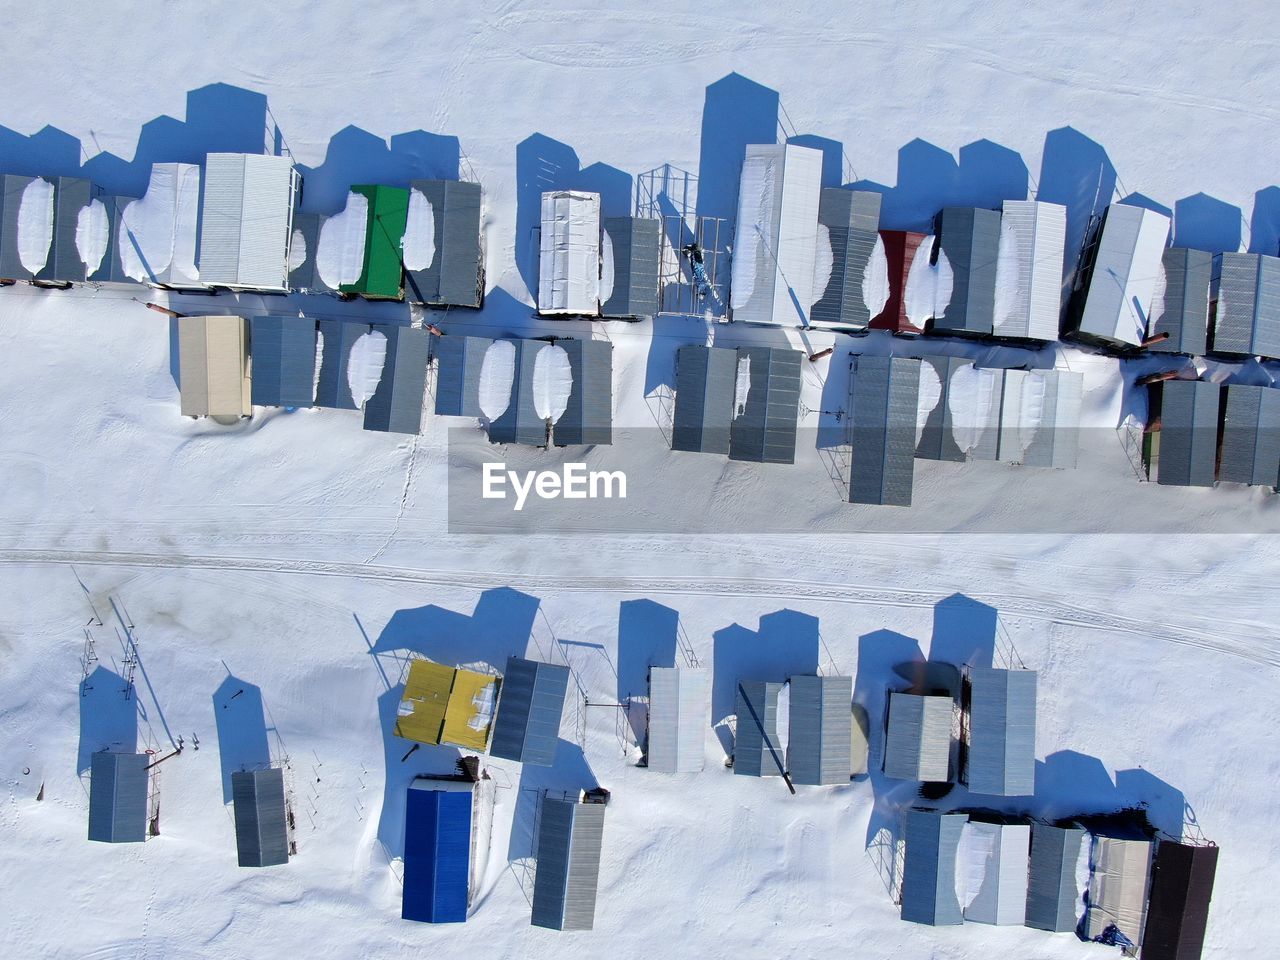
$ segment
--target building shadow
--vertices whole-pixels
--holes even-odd
[[[417,654],[450,666],[484,665],[500,672],[504,670],[508,656],[524,656],[540,602],[537,598],[506,587],[483,591],[470,615],[433,605],[396,611],[373,644],[371,654],[380,657],[394,653]],[[397,669],[391,675],[398,677],[401,671]]]
[[[961,666],[990,667],[993,661],[998,615],[996,609],[962,594],[956,593],[937,603],[934,608],[933,631],[930,647],[929,660]]]
[[[1118,202],[1131,206],[1143,208],[1170,218],[1172,217],[1173,211],[1165,205],[1144,194],[1134,192],[1125,196]]]
[[[815,674],[818,670],[820,641],[818,617],[785,609],[760,617],[756,631],[735,623],[714,633],[713,643],[712,721],[726,755],[733,755],[733,736],[727,725],[721,725],[720,721],[735,712],[738,685],[743,680],[784,681],[796,674]]]
[[[509,863],[535,856],[537,815],[542,796],[548,792],[554,797],[564,793],[574,797],[578,791],[595,788],[598,784],[580,746],[562,738],[557,745],[555,764],[549,767],[530,764],[521,764],[519,784],[509,841],[507,856]]]
[[[843,446],[850,442],[849,428],[851,376],[851,354],[837,338],[835,351],[829,358],[821,395],[821,405],[816,432],[816,445],[819,450]]]
[[[136,689],[119,674],[99,665],[80,683],[79,740],[77,759],[77,774],[82,775],[90,768],[92,754],[107,749],[135,753],[138,745],[139,705]]]
[[[1177,201],[1174,209],[1173,246],[1203,250],[1215,253],[1226,251],[1233,252],[1240,248],[1243,216],[1239,208],[1201,192]]]
[[[1109,205],[1115,192],[1116,171],[1105,150],[1100,144],[1071,127],[1061,127],[1046,134],[1036,199],[1065,206],[1067,215],[1062,300],[1064,306],[1074,281],[1080,253],[1091,218],[1100,213]]]
[[[350,124],[331,137],[322,163],[314,168],[298,166],[303,178],[302,210],[325,214],[336,213],[344,209],[351,184],[368,183],[405,187],[414,179],[458,180],[461,152],[459,138],[419,130],[393,135],[389,140]]]
[[[724,218],[731,235],[736,211],[741,168],[747,144],[774,144],[778,138],[779,93],[734,72],[706,86],[702,119],[698,179],[697,215],[701,217]]]
[[[1181,839],[1187,810],[1186,798],[1181,791],[1143,768],[1135,768],[1115,771],[1115,785],[1122,804],[1126,807],[1137,805],[1145,809],[1150,824],[1158,830],[1175,839]]]
[[[679,619],[678,611],[647,599],[622,601],[619,608],[617,690],[618,703],[627,705],[629,698],[640,698],[642,702],[630,705],[626,711],[636,742],[643,744],[647,717],[648,675],[650,666],[675,666]]]
[[[260,688],[229,673],[212,697],[218,741],[222,778],[224,804],[232,801],[231,775],[236,771],[261,769],[270,765],[271,760],[263,702]]]
[[[1270,186],[1256,192],[1250,224],[1250,240],[1248,248],[1249,252],[1275,256],[1280,255],[1280,187]]]

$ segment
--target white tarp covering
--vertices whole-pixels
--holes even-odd
[[[301,230],[294,229],[292,235],[288,268],[291,273],[305,264],[307,260],[308,251],[305,237]]]
[[[109,244],[110,223],[105,205],[99,199],[94,199],[78,212],[75,238],[78,254],[89,275],[100,269]]]
[[[358,409],[362,408],[369,398],[374,394],[381,379],[387,351],[387,337],[377,330],[364,334],[358,338],[352,346],[349,356],[347,372],[349,390]]]
[[[168,283],[196,283],[199,278],[195,262],[200,196],[200,168],[190,164],[169,163],[152,165],[148,189],[143,197],[128,204],[122,212],[118,240],[122,264],[127,275],[138,281]]]
[[[757,284],[762,248],[768,260],[768,238],[773,232],[777,172],[782,156],[781,147],[748,147],[741,173],[731,272],[731,308],[736,311],[742,309],[753,298]],[[770,270],[765,277],[771,292],[773,274]]]
[[[878,234],[862,280],[862,296],[872,318],[876,317],[883,311],[891,292],[887,258],[882,238]]]
[[[535,411],[540,418],[555,423],[563,414],[567,406],[573,380],[571,364],[567,352],[556,344],[550,344],[541,348],[535,356],[532,380],[532,388]]]
[[[963,827],[957,854],[957,894],[966,920],[999,925],[1021,925],[1025,923],[1030,839],[1030,826],[1025,824],[997,824],[971,821]]]
[[[344,285],[357,282],[363,270],[368,214],[368,199],[362,193],[350,192],[342,212],[325,220],[322,224],[317,244],[316,264],[320,277],[327,286],[335,290]]]
[[[478,402],[483,415],[491,421],[496,420],[505,412],[510,404],[514,379],[516,351],[515,345],[509,341],[494,341],[486,350],[482,363],[478,387]]]
[[[956,896],[962,910],[967,910],[978,894],[984,881],[989,863],[992,859],[996,848],[999,828],[992,824],[969,821],[963,825],[956,852],[954,885]]]
[[[904,305],[908,321],[922,330],[929,319],[942,316],[951,298],[954,278],[952,269],[944,251],[939,250],[936,264],[931,264],[929,252],[933,248],[936,238],[928,235],[920,244],[911,265],[904,287]]]
[[[435,241],[435,214],[432,204],[422,192],[416,189],[410,189],[406,225],[402,243],[403,258],[405,269],[413,271],[424,270],[431,266],[436,254]]]
[[[601,234],[599,194],[573,191],[553,191],[542,194],[538,302],[540,313],[597,315],[599,311]]]
[[[948,391],[948,409],[952,418],[952,431],[955,442],[966,455],[972,454],[979,445],[989,441],[991,433],[999,428],[999,422],[1004,370],[979,368],[970,364],[959,367],[952,375]]]
[[[33,274],[38,273],[45,268],[53,234],[54,202],[55,190],[53,184],[37,176],[24,189],[19,207],[17,230],[17,247],[20,260],[24,268]]]
[[[999,459],[1034,466],[1071,469],[1076,466],[1084,374],[1065,370],[1029,371],[1006,370],[1000,416]]]

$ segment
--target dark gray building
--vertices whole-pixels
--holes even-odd
[[[315,406],[340,409],[356,409],[357,406],[351,393],[348,375],[348,363],[352,347],[359,338],[371,331],[371,326],[364,324],[333,320],[320,320],[319,333],[322,340],[322,356],[316,389]]]
[[[1076,871],[1082,844],[1086,839],[1086,832],[1079,828],[1066,828],[1033,822],[1030,851],[1025,924],[1029,927],[1054,932],[1074,932],[1077,923],[1076,908],[1083,892],[1078,885]]]
[[[1220,414],[1220,385],[1202,381],[1168,380],[1149,385],[1149,424],[1144,437],[1144,459],[1149,477],[1154,469],[1159,484],[1187,486],[1213,486],[1215,482]]]
[[[93,236],[92,249],[79,249],[81,257],[85,259],[88,282],[139,285],[125,270],[121,253],[121,243],[134,243],[129,232],[123,229],[123,211],[135,198],[105,195],[99,198],[103,205],[101,210],[94,210],[98,220],[97,228],[86,232],[86,244]]]
[[[935,227],[942,253],[946,256],[953,274],[952,294],[942,316],[933,318],[928,329],[933,333],[977,336],[992,334],[995,305],[996,276],[1001,229],[1001,213],[994,210],[948,206],[939,213]]]
[[[931,925],[957,925],[963,923],[963,916],[956,892],[956,854],[963,828],[968,819],[967,814],[914,809],[908,809],[904,816],[905,852],[901,890],[901,918],[907,921]]]
[[[741,410],[737,411],[730,425],[729,459],[768,463],[794,463],[803,354],[797,350],[763,347],[740,347],[737,351],[739,366],[737,376],[743,376],[742,363],[745,358],[749,363],[749,387]]]
[[[949,402],[949,389],[953,375],[960,369],[973,366],[973,360],[950,356],[929,356],[921,359],[931,366],[939,381],[939,394],[937,402],[928,414],[915,449],[915,457],[924,459],[959,462],[967,460],[966,454],[956,442],[953,418]],[[921,396],[918,404],[923,405],[925,399]]]
[[[1148,327],[1148,336],[1168,335],[1167,339],[1152,344],[1147,348],[1153,352],[1193,355],[1203,355],[1207,348],[1208,315],[1214,258],[1210,252],[1194,249],[1174,247],[1164,251],[1163,260],[1166,282],[1163,305]]]
[[[1222,253],[1215,258],[1212,289],[1213,319],[1209,350],[1214,353],[1234,357],[1256,356],[1280,359],[1280,259],[1259,254],[1241,253]]]
[[[1273,487],[1280,485],[1280,390],[1268,387],[1229,383],[1224,390],[1222,433],[1218,464],[1218,480]]]
[[[661,247],[661,221],[655,218],[616,217],[603,219],[603,231],[612,249],[612,289],[601,305],[601,316],[605,318],[642,319],[657,315],[659,304],[659,282]]]
[[[479,385],[485,354],[494,341],[488,338],[454,335],[437,338],[432,345],[432,356],[436,363],[435,414],[444,416],[479,417],[483,415],[479,402]]]
[[[730,446],[730,425],[732,421],[738,363],[736,350],[708,347],[702,344],[689,344],[678,348],[676,368],[676,392],[673,416],[671,445],[673,450],[727,454]]]
[[[971,792],[995,796],[1029,796],[1034,794],[1037,672],[1027,670],[1010,670],[974,667],[968,671],[965,681],[965,708],[967,713],[965,781]]]
[[[954,703],[950,696],[922,695],[892,690],[889,695],[886,737],[883,767],[886,777],[893,779],[945,782],[950,778],[951,740]]]
[[[569,668],[563,665],[543,663],[510,656],[507,661],[494,723],[490,751],[493,756],[541,766],[551,766],[554,762],[561,720],[569,679]]]
[[[860,332],[866,330],[871,318],[870,310],[864,299],[863,284],[878,238],[881,194],[869,191],[855,191],[842,188],[826,188],[821,191],[818,218],[819,224],[827,228],[832,254],[832,268],[830,278],[820,298],[811,308],[809,325]]]
[[[855,358],[851,387],[850,437],[852,448],[849,494],[850,502],[909,506],[911,502],[916,444],[916,427],[920,380],[920,361],[906,358],[862,356]]]
[[[752,680],[740,680],[736,695],[736,723],[734,743],[733,771],[735,775],[762,776],[778,776],[783,772],[786,763],[777,728],[778,700],[782,687],[780,682]]]
[[[538,446],[546,446],[548,442],[548,425],[546,420],[538,415],[534,400],[533,387],[533,377],[536,357],[539,351],[549,344],[535,340],[513,340],[515,351],[511,401],[505,411],[489,424],[488,435],[492,443],[517,443]]]
[[[90,794],[88,828],[88,840],[115,843],[145,841],[149,803],[149,765],[151,758],[146,754],[103,751],[92,754],[90,769]]]
[[[421,428],[427,368],[429,361],[431,335],[422,329],[405,326],[388,326],[377,327],[387,338],[386,356],[381,378],[374,393],[366,403],[364,411],[364,429],[369,430],[417,435]]]
[[[88,271],[77,245],[77,233],[82,213],[95,199],[99,199],[100,192],[88,179],[73,177],[60,177],[52,179],[55,189],[53,234],[45,267],[35,276],[38,283],[63,284],[83,282],[87,279]],[[105,221],[105,208],[100,208],[98,222]]]
[[[485,283],[480,229],[482,206],[482,191],[479,183],[451,180],[415,180],[409,188],[422,194],[431,207],[433,230],[433,257],[425,267],[406,270],[405,285],[406,299],[417,303],[478,308],[482,302]],[[406,258],[406,268],[413,266]]]
[[[532,925],[563,931],[592,930],[594,923],[606,803],[547,797],[543,800],[536,845],[537,864],[532,902],[531,921]]]
[[[284,789],[283,772],[279,767],[260,770],[233,772],[231,777],[235,827],[239,866],[262,867],[287,863],[289,854],[287,816]]]
[[[290,270],[288,276],[289,289],[297,292],[318,293],[331,293],[335,292],[323,279],[317,266],[316,257],[322,225],[327,218],[318,214],[306,214],[294,211],[293,220],[293,233],[290,246]]]
[[[253,404],[263,406],[292,407],[311,407],[314,402],[316,367],[316,321],[310,318],[287,316],[262,316],[251,318],[250,350],[252,359],[251,374],[251,395]]]
[[[790,678],[788,766],[792,781],[797,784],[820,785],[848,783],[851,778],[852,762],[852,677],[797,675]]]
[[[609,340],[574,339],[561,341],[557,344],[568,353],[572,375],[572,383],[566,409],[553,426],[553,439],[556,446],[587,445],[607,445],[612,443],[612,344]]]
[[[44,178],[8,174],[0,177],[0,279],[31,280],[46,266],[49,243],[45,243],[42,250],[36,249],[39,244],[33,242],[38,236],[20,237],[19,223],[28,188],[47,190],[52,201],[54,185]],[[46,226],[52,228],[52,209]],[[32,264],[31,257],[41,260],[38,264]],[[29,214],[32,221],[43,218]]]

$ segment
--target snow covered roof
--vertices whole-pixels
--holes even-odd
[[[752,680],[740,680],[736,694],[736,722],[734,744],[733,771],[735,775],[764,776],[778,776],[785,767],[785,760],[777,728],[778,700],[782,687],[780,682]]]
[[[550,766],[554,762],[561,720],[569,679],[569,668],[563,665],[538,662],[509,656],[504,674],[500,699],[497,708],[490,752],[493,756],[541,766]]]
[[[1192,486],[1213,486],[1215,481],[1221,388],[1218,384],[1202,381],[1166,380],[1149,385],[1150,418],[1144,441],[1144,456],[1150,473],[1154,467],[1158,482],[1167,485]]]
[[[735,390],[735,407],[742,386],[747,388],[745,399],[730,423],[729,459],[773,463],[794,463],[803,354],[797,350],[753,346],[737,348],[738,368]],[[744,384],[744,361],[747,366]]]
[[[76,251],[85,264],[88,281],[136,286],[138,282],[126,272],[120,244],[124,231],[120,230],[124,208],[133,202],[133,198],[107,195],[103,195],[90,203],[82,218],[77,218]]]
[[[203,286],[197,266],[201,184],[201,169],[196,164],[163,163],[152,166],[147,190],[143,197],[123,205],[117,230],[120,258],[125,271],[132,280],[170,288],[198,288]]]
[[[1280,389],[1242,384],[1227,384],[1225,390],[1225,402],[1223,406],[1223,424],[1218,464],[1218,480],[1274,487],[1280,484]]]
[[[149,796],[149,778],[148,767],[151,758],[146,754],[102,751],[92,754],[90,764],[90,790],[88,824],[88,840],[107,842],[143,842],[146,836]]]
[[[1146,923],[1143,931],[1142,960],[1197,960],[1202,956],[1208,912],[1216,873],[1219,847],[1211,845],[1196,846],[1161,839],[1157,844]]]
[[[532,900],[531,923],[535,926],[565,931],[592,930],[594,922],[606,804],[596,802],[579,802],[566,798],[546,797],[542,801],[536,846],[537,866]]]
[[[1085,938],[1090,940],[1102,936],[1113,923],[1120,934],[1136,945],[1141,943],[1148,896],[1148,882],[1154,845],[1151,841],[1122,839],[1093,835],[1091,839],[1090,870],[1082,932]]]
[[[1076,297],[1069,315],[1071,332],[1078,339],[1106,346],[1121,348],[1137,346],[1144,337],[1154,297],[1162,283],[1162,261],[1170,224],[1168,217],[1148,209],[1123,203],[1113,203],[1106,209],[1091,253],[1087,253],[1083,271],[1087,276],[1087,287]]]
[[[420,777],[411,783],[406,796],[403,864],[402,919],[435,923],[466,921],[469,900],[472,812],[474,785],[470,780],[439,780]]]
[[[353,346],[363,336],[371,331],[371,325],[334,320],[320,320],[319,333],[322,343],[321,361],[317,381],[315,406],[342,409],[359,409],[352,394],[348,372],[348,366]]]
[[[674,450],[728,454],[730,442],[730,425],[733,417],[738,358],[736,350],[708,347],[702,344],[688,344],[677,349],[676,390],[672,427],[671,445]]]
[[[436,415],[479,417],[483,414],[479,402],[479,383],[485,355],[493,341],[487,338],[458,335],[439,337],[432,346],[432,354],[437,366],[435,408]]]
[[[888,283],[888,295],[881,310],[872,317],[868,327],[875,329],[886,329],[896,333],[919,334],[923,332],[923,325],[914,321],[908,316],[906,291],[908,277],[918,255],[928,259],[932,255],[933,239],[923,234],[897,231],[881,231],[880,236],[886,263]]]
[[[650,694],[646,756],[649,770],[666,773],[689,773],[701,771],[704,765],[704,739],[709,720],[710,675],[706,669],[685,667],[650,667]]]
[[[355,280],[339,284],[339,289],[346,293],[355,293],[370,299],[401,299],[403,295],[403,273],[401,248],[406,225],[409,195],[408,189],[381,185],[353,185],[350,193],[366,199],[363,238],[363,252],[360,275]],[[331,219],[325,226],[332,226],[337,217]]]
[[[810,326],[858,331],[866,329],[871,317],[871,309],[868,304],[868,272],[879,240],[878,227],[882,196],[878,193],[827,187],[820,192],[818,241],[820,249],[824,239],[830,245],[832,269],[824,290],[813,290],[817,299],[810,312],[809,321]]]
[[[1004,389],[1000,410],[998,459],[1036,467],[1075,468],[1077,460],[1084,373],[1061,370],[1004,370]]]
[[[231,780],[238,862],[241,867],[263,867],[288,863],[289,855],[283,772],[279,767],[259,770],[232,772]]]
[[[327,282],[322,274],[318,259],[321,235],[327,218],[320,215],[295,212],[293,216],[293,224],[289,255],[288,287],[291,291],[321,293],[333,293],[336,288]],[[354,267],[352,275],[357,275]],[[335,241],[330,237],[330,244]]]
[[[888,720],[884,760],[884,774],[892,779],[944,782],[950,778],[950,748],[954,701],[948,696],[924,696],[894,691],[889,695]]]
[[[421,429],[427,367],[429,362],[431,335],[424,329],[398,325],[376,325],[375,330],[386,336],[386,355],[380,381],[364,406],[364,429],[417,435]]]
[[[411,302],[479,308],[483,296],[484,276],[481,234],[482,191],[478,183],[453,180],[416,180],[411,182],[403,248],[406,296]]]
[[[968,720],[967,735],[966,784],[972,792],[996,796],[1028,796],[1034,794],[1037,673],[1033,671],[973,667],[967,673]]]
[[[314,403],[316,364],[316,321],[310,318],[291,316],[261,316],[251,318],[251,351],[252,363],[251,398],[254,405],[288,407],[310,407]]]
[[[613,345],[609,340],[586,339],[561,340],[558,345],[568,356],[572,381],[564,410],[553,426],[553,441],[558,446],[583,445],[606,445],[612,443],[612,365]]]
[[[240,289],[283,290],[287,287],[294,201],[298,180],[290,157],[212,152],[206,156],[200,224],[199,275],[203,283]]]
[[[1058,338],[1062,298],[1062,282],[1065,254],[1066,208],[1058,204],[1031,200],[1007,200],[1003,202],[997,269],[992,334],[997,337],[1021,340],[1053,341]]]
[[[1164,295],[1152,304],[1152,322],[1148,328],[1148,336],[1168,334],[1168,339],[1151,344],[1147,349],[1154,352],[1203,355],[1207,349],[1208,312],[1213,272],[1213,255],[1206,251],[1186,248],[1172,247],[1165,251],[1162,259],[1165,278]]]
[[[239,317],[219,315],[215,316],[184,316],[178,319],[179,347],[179,382],[182,415],[195,417],[210,416],[247,416],[251,414],[250,380],[247,368],[247,333],[245,320]]]
[[[642,318],[654,316],[658,311],[659,279],[661,248],[661,221],[655,218],[616,217],[603,220],[602,277],[600,295],[602,316],[613,318]]]
[[[788,769],[794,783],[815,785],[848,783],[851,777],[852,709],[852,677],[796,675],[790,678]]]
[[[1280,359],[1280,258],[1256,254],[1231,252],[1219,254],[1215,259],[1212,296],[1215,302],[1209,350],[1214,353],[1232,356],[1257,356]]]
[[[961,840],[957,850],[958,880],[965,888],[961,903],[965,920],[996,925],[1023,925],[1025,921],[1028,884],[1028,864],[1031,829],[1028,824],[979,822],[971,819],[963,828]]]
[[[920,360],[897,357],[858,356],[851,381],[851,411],[850,428],[852,455],[849,482],[849,498],[852,503],[910,505],[914,472],[914,456],[916,445],[917,409],[921,376]]]
[[[576,191],[552,191],[542,193],[538,299],[538,311],[544,314],[597,315],[599,311],[600,287],[601,219],[599,194]]]
[[[961,207],[946,207],[937,216],[937,234],[942,253],[946,257],[952,272],[952,288],[950,297],[941,314],[933,316],[930,331],[942,334],[983,335],[992,333],[995,310],[996,279],[1001,231],[1001,213],[995,210]]]
[[[495,443],[519,443],[544,447],[548,442],[547,418],[538,413],[535,392],[535,377],[538,355],[549,344],[536,340],[504,341],[513,345],[513,361],[510,400],[502,415],[492,418],[488,428],[489,439]]]
[[[101,206],[100,191],[88,179],[72,177],[53,178],[54,189],[54,215],[50,246],[45,266],[36,276],[37,280],[53,282],[81,282],[87,279],[88,270],[77,244],[77,235],[82,234],[95,233],[96,246],[105,252],[105,209]],[[92,214],[84,212],[95,199],[100,204]],[[82,216],[86,225],[81,229]]]
[[[791,326],[804,325],[815,298],[814,285],[823,156],[821,150],[789,144],[747,144],[740,182],[731,279],[731,307],[733,320]]]
[[[398,712],[394,733],[402,738],[430,744],[451,744],[469,749],[484,750],[487,744],[499,682],[495,676],[447,666],[416,657],[411,662]]]
[[[1027,926],[1052,932],[1074,931],[1077,923],[1077,908],[1083,892],[1077,872],[1082,851],[1087,854],[1087,847],[1082,847],[1087,833],[1082,829],[1061,827],[1035,822],[1032,827],[1025,922]]]
[[[45,178],[5,175],[0,179],[3,188],[0,192],[0,278],[18,280],[31,280],[46,267],[54,230],[54,205],[55,185]]]
[[[956,889],[956,856],[964,825],[968,822],[968,815],[961,813],[943,813],[928,810],[908,809],[904,815],[904,860],[901,890],[901,919],[931,925],[958,925],[964,921]]]
[[[915,450],[916,458],[946,461],[961,462],[967,459],[966,452],[958,446],[949,396],[950,384],[955,373],[963,367],[972,367],[972,359],[954,356],[926,356],[921,359],[936,373],[938,396],[933,405],[926,410],[931,397],[921,390],[919,401],[919,411],[924,418]],[[921,373],[927,376],[927,372],[922,366]]]

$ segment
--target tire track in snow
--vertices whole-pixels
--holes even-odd
[[[447,571],[344,562],[257,557],[163,555],[119,552],[54,550],[0,550],[0,564],[82,564],[242,571],[421,583],[450,588],[480,590],[514,586],[531,592],[657,594],[672,596],[714,596],[915,608],[930,608],[951,594],[947,592],[772,578],[714,577],[577,577],[566,579],[554,576],[484,571]],[[972,594],[972,598],[995,607],[1002,616],[1042,621],[1072,627],[1121,633],[1212,651],[1266,666],[1280,666],[1280,636],[1259,633],[1257,643],[1189,627],[1132,618],[1051,598],[1040,598],[1008,593]]]

